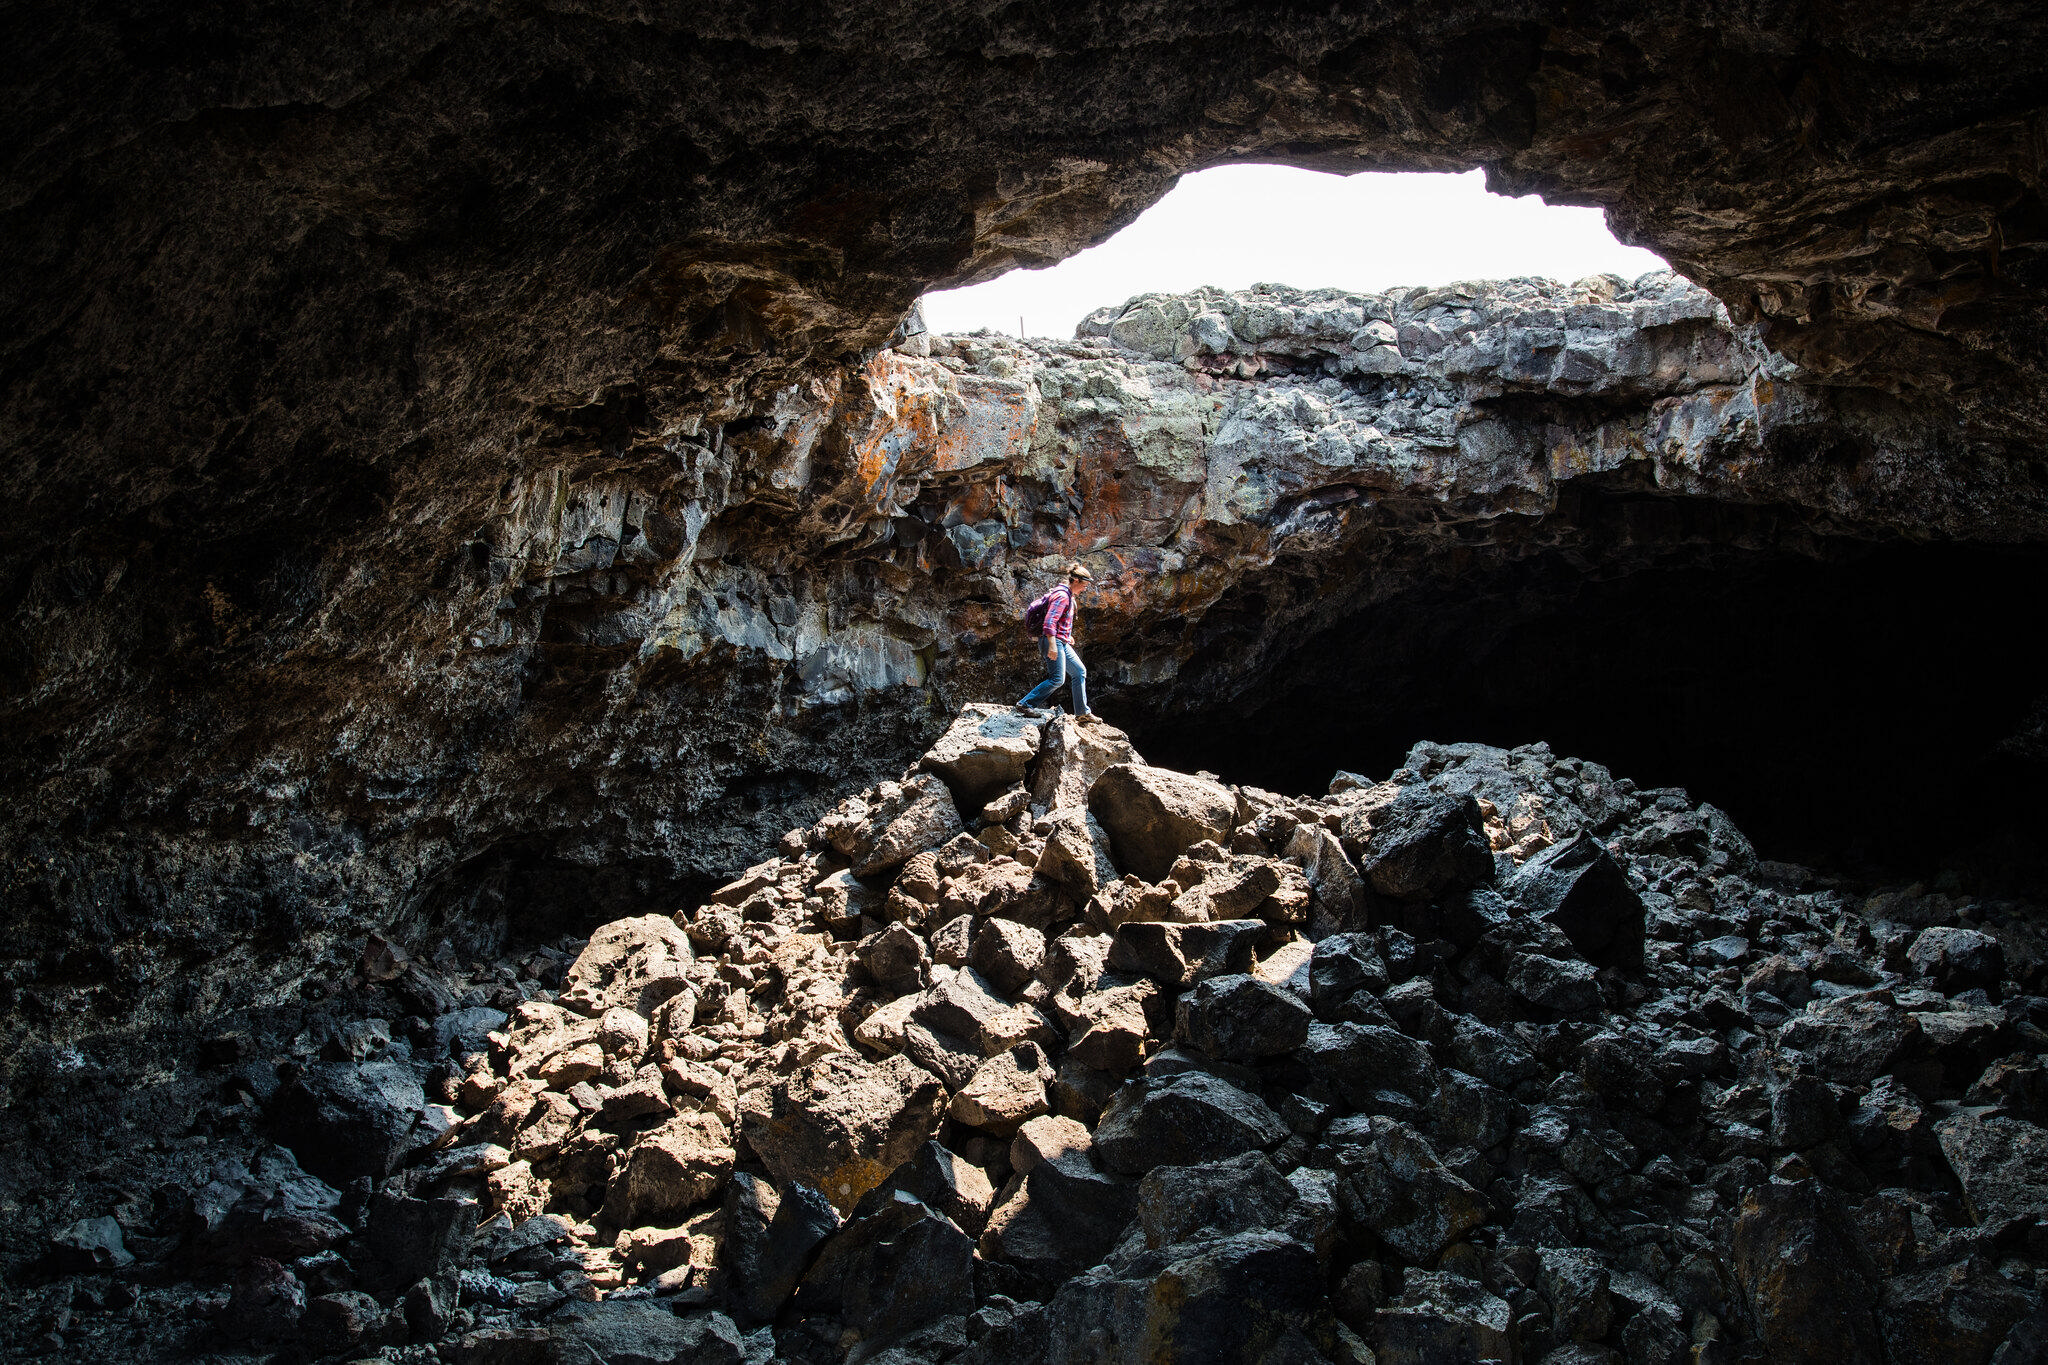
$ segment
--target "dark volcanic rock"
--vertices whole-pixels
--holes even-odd
[[[1540,852],[1520,869],[1503,890],[1526,913],[1548,920],[1566,933],[1574,948],[1589,961],[1639,969],[1644,938],[1644,908],[1619,865],[1590,833],[1583,831],[1570,840]]]
[[[1112,1171],[1136,1176],[1161,1165],[1191,1165],[1277,1144],[1287,1133],[1280,1120],[1259,1098],[1207,1073],[1189,1070],[1162,1082],[1138,1079],[1121,1089],[1104,1111],[1096,1131],[1095,1148],[1098,1159]]]

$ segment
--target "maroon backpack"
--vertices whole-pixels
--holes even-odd
[[[1023,620],[1029,634],[1035,637],[1044,634],[1045,621],[1050,608],[1052,595],[1064,589],[1055,587],[1031,602],[1024,613]]]

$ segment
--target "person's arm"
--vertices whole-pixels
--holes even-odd
[[[1044,626],[1044,635],[1046,648],[1045,655],[1049,660],[1057,657],[1059,642],[1057,631],[1063,612],[1071,611],[1073,601],[1069,591],[1060,600],[1056,600],[1046,614]]]

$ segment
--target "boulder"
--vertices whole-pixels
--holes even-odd
[[[1528,914],[1553,923],[1566,934],[1579,954],[1594,963],[1639,970],[1645,933],[1645,907],[1620,866],[1592,834],[1583,830],[1570,839],[1540,852],[1517,871],[1502,890]]]
[[[436,1136],[423,1123],[427,1103],[425,1093],[410,1067],[394,1060],[359,1064],[337,1063],[310,1065],[281,1087],[271,1101],[269,1116],[275,1140],[292,1150],[302,1168],[338,1186],[365,1176],[380,1180],[395,1170],[404,1157]]]
[[[817,1247],[841,1225],[838,1213],[820,1192],[796,1181],[787,1185],[778,1197],[771,1187],[756,1177],[741,1171],[733,1176],[724,1199],[725,1228],[720,1260],[726,1305],[735,1320],[745,1328],[772,1321],[793,1292]]]
[[[1378,1365],[1434,1365],[1454,1361],[1506,1361],[1515,1359],[1511,1329],[1513,1320],[1509,1305],[1477,1281],[1447,1272],[1411,1270],[1403,1274],[1401,1298],[1375,1314],[1371,1343]]]
[[[2011,1333],[2038,1307],[2039,1299],[2001,1276],[1985,1256],[1973,1256],[1886,1279],[1882,1289],[1879,1314],[1890,1361],[1900,1365],[1948,1365],[1952,1362],[1989,1361],[2004,1365],[2019,1352],[1995,1355]]]
[[[798,1180],[822,1191],[841,1212],[850,1211],[861,1197],[916,1151],[937,1128],[947,1096],[938,1080],[901,1055],[873,1064],[847,1053],[831,1053],[743,1097],[744,1132],[748,1143],[780,1185]]]
[[[943,780],[959,810],[974,810],[1005,789],[1021,782],[1041,746],[1040,724],[1009,706],[973,703],[964,706],[939,740],[923,755],[919,767]]]
[[[1340,1332],[1323,1296],[1323,1273],[1312,1248],[1275,1230],[1255,1230],[1224,1238],[1175,1245],[1115,1261],[1103,1271],[1069,1280],[1030,1326],[1029,1341],[1016,1343],[1051,1365],[1077,1365],[1100,1361],[1197,1361],[1231,1365],[1357,1359],[1357,1354],[1342,1354]],[[1008,1353],[987,1359],[1027,1359]]]
[[[1565,1016],[1581,1016],[1598,1012],[1602,1002],[1597,978],[1599,970],[1590,963],[1574,959],[1561,959],[1535,953],[1515,953],[1510,956],[1503,980],[1509,990],[1529,1003]]]
[[[1161,1081],[1137,1080],[1122,1087],[1103,1112],[1094,1134],[1095,1156],[1108,1171],[1139,1176],[1160,1165],[1192,1165],[1236,1155],[1251,1149],[1270,1149],[1287,1136],[1286,1126],[1262,1100],[1206,1072],[1188,1071]]]
[[[1120,879],[1109,838],[1098,820],[1079,805],[1054,812],[1036,872],[1060,885],[1075,901],[1082,902]]]
[[[2048,1130],[2018,1119],[1962,1111],[1934,1125],[1940,1149],[1958,1179],[1970,1216],[1981,1224],[2008,1218],[2038,1218],[2048,1206]]]
[[[1212,1057],[1230,1061],[1248,1061],[1289,1052],[1304,1044],[1313,1015],[1296,994],[1248,974],[1215,976],[1199,982],[1177,1001],[1177,1036]]]
[[[1084,1152],[1074,1151],[1038,1162],[1017,1183],[1009,1198],[991,1212],[978,1246],[983,1257],[1015,1267],[1049,1286],[1077,1274],[1100,1261],[1118,1241],[1130,1222],[1136,1194],[1130,1182],[1103,1173]]]
[[[854,876],[864,878],[891,871],[919,852],[939,848],[963,831],[963,823],[949,789],[936,775],[921,772],[906,782],[883,783],[870,798],[853,798],[819,824],[829,844],[852,865]]]
[[[694,959],[687,933],[669,916],[652,914],[609,922],[595,932],[567,973],[558,1003],[587,1016],[597,1017],[616,1007],[650,1018],[658,1005],[688,987],[687,972]]]
[[[607,1219],[622,1227],[674,1223],[687,1211],[716,1193],[732,1170],[735,1159],[729,1131],[715,1115],[699,1110],[677,1114],[663,1125],[640,1136],[609,1183],[604,1206]]]
[[[939,1318],[964,1315],[974,1310],[974,1242],[948,1219],[911,1195],[898,1191],[879,1208],[849,1221],[823,1245],[814,1264],[801,1281],[790,1309],[798,1318],[827,1320],[850,1331],[863,1359]]]
[[[1370,1118],[1370,1145],[1340,1147],[1337,1159],[1348,1214],[1374,1231],[1387,1246],[1414,1265],[1432,1265],[1447,1247],[1487,1220],[1488,1208],[1485,1198],[1466,1181],[1443,1166],[1432,1146],[1410,1126],[1382,1116]]]
[[[1321,824],[1296,824],[1283,850],[1283,855],[1301,866],[1311,888],[1311,920],[1313,936],[1319,937],[1365,927],[1365,884],[1336,834]]]
[[[1299,1201],[1299,1192],[1262,1152],[1252,1151],[1211,1162],[1184,1166],[1160,1166],[1147,1173],[1138,1183],[1136,1212],[1147,1247],[1156,1249],[1202,1237],[1228,1236],[1263,1228],[1281,1230]]]
[[[1214,782],[1128,761],[1111,766],[1096,780],[1088,796],[1088,806],[1110,837],[1116,865],[1154,883],[1167,876],[1175,860],[1189,847],[1205,839],[1222,842],[1234,826],[1237,802],[1229,791]]]
[[[868,1194],[856,1210],[856,1218],[880,1210],[896,1192],[910,1195],[947,1217],[970,1236],[979,1237],[995,1204],[996,1192],[985,1171],[936,1141],[924,1143],[913,1157],[890,1175],[889,1179]],[[1035,1118],[1032,1123],[1049,1121]]]
[[[1956,927],[1939,926],[1922,930],[1908,950],[1908,961],[1914,970],[1946,994],[1956,994],[1972,988],[1982,988],[1997,1000],[2005,969],[2005,953],[1998,940],[1978,930]]]
[[[1048,1114],[1035,1117],[1022,1124],[1010,1145],[1009,1158],[1012,1172],[1025,1176],[1037,1163],[1073,1153],[1086,1153],[1092,1150],[1093,1138],[1088,1127],[1074,1118],[1061,1115]]]
[[[984,1061],[966,1084],[952,1098],[948,1112],[957,1121],[999,1137],[1011,1137],[1026,1120],[1051,1112],[1046,1088],[1053,1071],[1044,1053],[1034,1042],[1024,1042]]]
[[[910,1015],[911,1021],[944,1035],[971,1041],[978,1040],[984,1027],[995,1022],[1009,1009],[1009,1004],[986,978],[970,968],[956,972],[924,993]]]
[[[1376,817],[1360,860],[1360,870],[1375,892],[1402,900],[1426,900],[1446,890],[1477,886],[1493,881],[1493,858],[1478,805],[1472,796],[1450,797],[1420,787],[1406,789]]]
[[[857,956],[878,987],[892,995],[901,995],[921,988],[928,962],[924,940],[904,924],[896,923],[861,940],[856,947]]]
[[[112,1215],[76,1220],[52,1236],[49,1254],[50,1269],[60,1274],[90,1274],[119,1269],[134,1264],[135,1256],[126,1249],[120,1223]]]
[[[1148,977],[1172,989],[1182,988],[1207,977],[1249,971],[1256,948],[1268,936],[1267,926],[1261,920],[1247,919],[1194,924],[1126,921],[1115,930],[1107,962],[1112,970]]]
[[[1771,1361],[1797,1365],[1820,1365],[1824,1362],[1884,1359],[1873,1282],[1877,1275],[1855,1223],[1835,1195],[1813,1177],[1795,1182],[1755,1185],[1745,1194],[1732,1234],[1732,1265],[1757,1336]]]
[[[1098,778],[1116,764],[1142,763],[1124,732],[1103,724],[1083,724],[1071,717],[1061,716],[1044,725],[1038,762],[1031,781],[1031,799],[1038,809],[1055,812],[1085,805]]]
[[[455,1271],[468,1253],[476,1230],[477,1206],[459,1199],[419,1199],[381,1190],[371,1197],[353,1258],[367,1287],[382,1291],[399,1291],[422,1279]]]
[[[1331,1023],[1357,1018],[1359,1012],[1352,1006],[1362,991],[1374,1017],[1383,1014],[1372,998],[1388,989],[1389,976],[1372,935],[1364,933],[1342,933],[1325,938],[1315,945],[1309,964],[1309,1001],[1318,1019]]]
[[[968,963],[1004,995],[1013,995],[1035,977],[1044,959],[1046,944],[1045,934],[1029,926],[1009,919],[989,918],[977,928],[970,942]]]
[[[1355,1106],[1367,1105],[1378,1092],[1390,1089],[1421,1103],[1433,1100],[1440,1084],[1439,1070],[1424,1044],[1390,1027],[1349,1023],[1330,1025],[1316,1023],[1311,1026],[1297,1055],[1305,1066]]]
[[[555,1360],[593,1360],[606,1365],[745,1365],[749,1357],[737,1326],[722,1312],[681,1315],[663,1304],[642,1300],[604,1300],[596,1302],[570,1302],[547,1319],[547,1330],[559,1349],[586,1351],[588,1355],[563,1354],[550,1357]]]

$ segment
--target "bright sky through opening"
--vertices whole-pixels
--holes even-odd
[[[1221,166],[1190,175],[1113,239],[1045,270],[1018,270],[981,285],[924,296],[926,322],[933,332],[966,332],[985,327],[1017,335],[1021,317],[1026,335],[1065,338],[1094,309],[1153,291],[1183,291],[1206,285],[1239,290],[1259,282],[1365,291],[1472,279],[1543,276],[1569,281],[1604,272],[1630,278],[1666,266],[1656,254],[1616,242],[1598,209],[1547,206],[1535,196],[1513,199],[1488,194],[1481,170],[1460,175],[1364,173],[1343,177],[1281,166]]]

